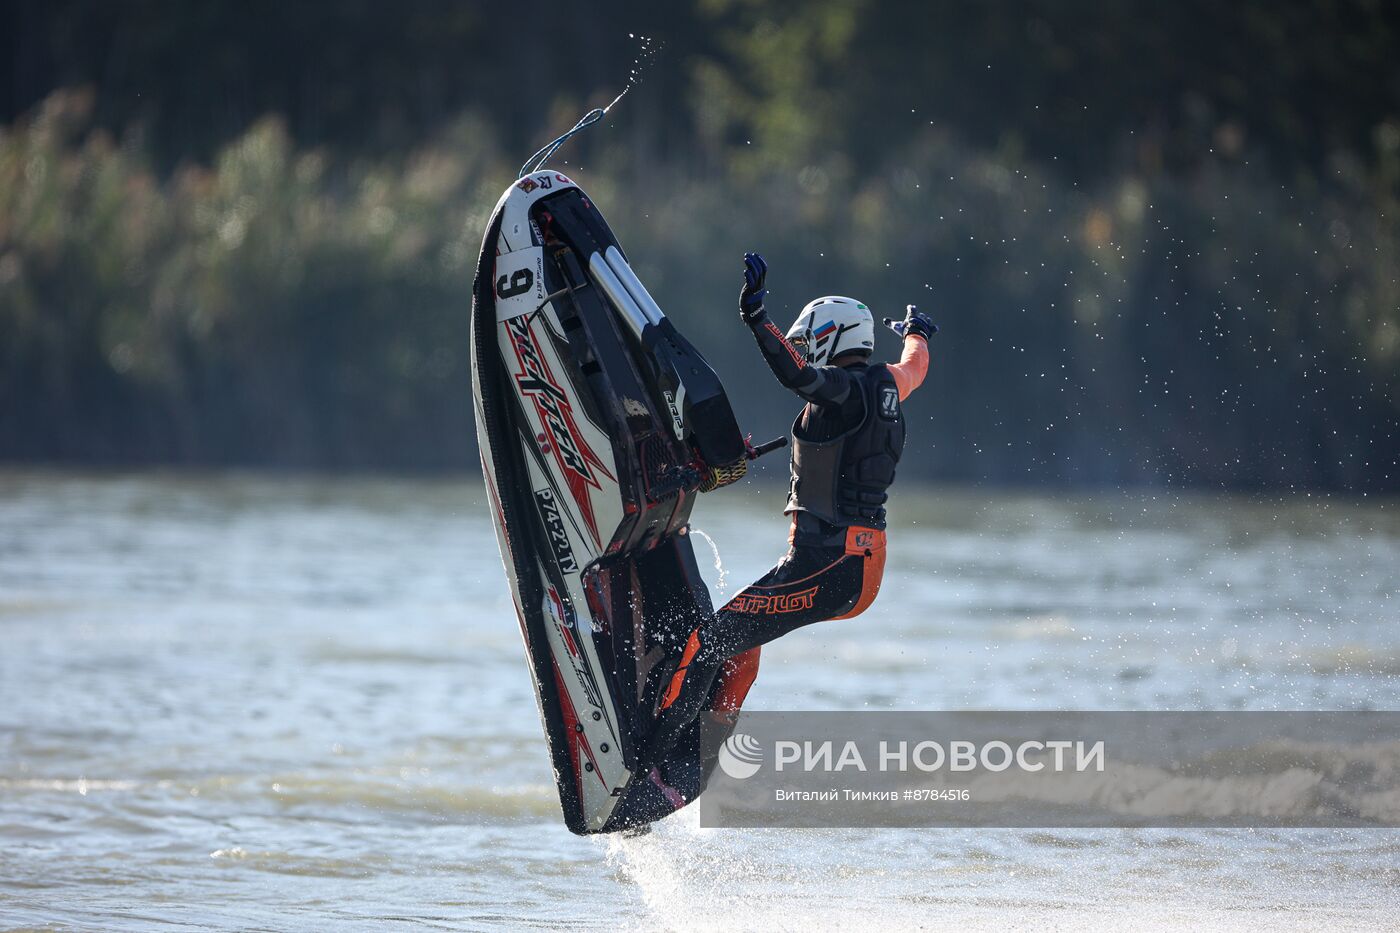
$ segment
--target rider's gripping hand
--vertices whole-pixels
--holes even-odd
[[[751,323],[763,315],[764,309],[764,299],[766,295],[765,280],[768,266],[760,254],[749,252],[744,255],[744,284],[741,291],[740,300],[741,316],[747,323]]]
[[[918,336],[928,340],[933,334],[938,332],[938,328],[927,315],[919,311],[915,305],[911,304],[907,306],[906,318],[902,321],[895,321],[890,318],[884,318],[884,324],[901,337]]]

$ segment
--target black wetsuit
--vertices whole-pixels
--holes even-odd
[[[877,595],[885,561],[885,495],[903,444],[903,423],[895,381],[886,366],[871,366],[863,360],[846,366],[811,367],[764,313],[748,321],[763,354],[780,383],[808,402],[794,424],[793,486],[787,509],[793,516],[789,550],[768,573],[735,596],[690,637],[673,678],[662,696],[660,717],[648,749],[655,762],[704,706],[724,661],[748,654],[756,671],[757,647],[812,622],[857,616]]]

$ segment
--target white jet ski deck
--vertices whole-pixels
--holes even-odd
[[[658,703],[690,632],[713,611],[687,532],[695,494],[737,480],[756,451],[742,437],[722,386],[711,368],[664,315],[632,270],[601,214],[569,177],[538,170],[516,181],[501,198],[487,228],[475,282],[471,339],[478,438],[498,539],[527,648],[567,826],[576,833],[610,832],[654,821],[676,810],[678,800],[641,773],[637,756],[655,719]],[[701,762],[697,721],[662,767],[669,785],[689,802],[697,796],[714,761]],[[720,676],[709,713],[728,721],[741,699]]]

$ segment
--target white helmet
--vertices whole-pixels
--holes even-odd
[[[786,335],[788,340],[805,356],[809,364],[816,366],[824,365],[841,354],[853,351],[873,352],[875,331],[872,313],[865,304],[849,297],[827,296],[813,300],[806,305]]]

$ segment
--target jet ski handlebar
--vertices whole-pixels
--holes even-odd
[[[678,492],[709,491],[734,482],[744,474],[743,464],[788,445],[787,436],[781,436],[756,446],[745,439],[745,459],[729,467],[713,468],[698,459],[692,463],[670,468],[648,490],[648,497],[653,501],[659,501]]]
[[[746,443],[746,458],[749,460],[754,460],[766,454],[783,448],[788,445],[788,437],[784,435],[775,438],[767,442],[756,446]]]

